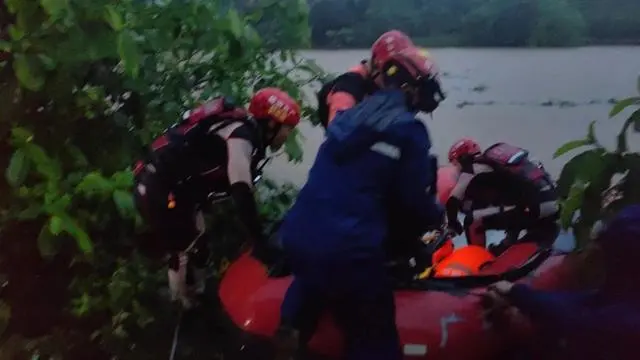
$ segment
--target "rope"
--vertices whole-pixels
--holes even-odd
[[[175,358],[177,347],[179,337],[180,327],[182,321],[183,311],[182,306],[179,311],[178,319],[174,332],[171,351],[170,355],[169,360],[174,360]]]

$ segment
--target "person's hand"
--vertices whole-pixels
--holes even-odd
[[[488,313],[494,313],[497,311],[502,311],[510,306],[507,296],[511,290],[513,283],[506,281],[500,281],[493,284],[488,287],[487,292],[482,295],[482,304]]]
[[[488,288],[490,292],[494,292],[502,296],[507,296],[510,292],[514,284],[508,281],[499,281],[489,286],[489,288]]]
[[[422,234],[421,241],[425,244],[429,244],[440,236],[440,231],[436,230],[435,230],[424,233],[423,236]]]

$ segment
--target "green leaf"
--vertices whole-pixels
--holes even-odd
[[[606,153],[601,149],[592,149],[579,154],[570,159],[564,166],[557,181],[557,185],[558,193],[561,198],[565,198],[573,185],[577,182],[588,182],[600,173],[607,164],[602,155]]]
[[[50,158],[42,147],[36,144],[30,142],[30,143],[25,144],[23,148],[28,157],[35,166],[37,172],[44,176],[49,180],[56,182],[61,178],[61,170],[59,162],[55,159]]]
[[[23,210],[17,215],[18,219],[23,220],[32,220],[37,218],[42,212],[42,206],[39,204],[31,204],[30,206]]]
[[[593,142],[588,139],[582,139],[580,140],[576,140],[570,141],[564,144],[559,148],[556,151],[553,155],[554,159],[559,157],[577,148],[593,144]]]
[[[10,13],[14,14],[23,7],[24,3],[24,1],[20,0],[5,0],[4,3],[9,11]]]
[[[45,211],[50,214],[60,214],[65,212],[68,208],[71,203],[72,198],[70,194],[65,194],[60,197],[54,196],[54,197],[49,205],[45,205]]]
[[[296,163],[300,163],[303,159],[303,153],[304,151],[302,147],[302,143],[300,138],[301,136],[297,128],[293,130],[286,140],[284,145],[285,147],[285,151],[288,156],[288,160]]]
[[[609,116],[610,118],[614,117],[628,107],[634,105],[640,105],[640,97],[630,97],[632,98],[627,98],[616,102],[616,103],[612,108],[610,111]]]
[[[63,221],[61,217],[53,215],[49,220],[48,228],[52,235],[59,235],[63,230]]]
[[[0,40],[0,51],[3,52],[10,52],[12,48],[12,46],[10,42],[4,40]]]
[[[227,19],[229,28],[228,29],[231,34],[236,40],[240,40],[243,34],[243,30],[244,24],[237,11],[232,7],[227,14]]]
[[[124,64],[127,73],[134,78],[137,78],[139,74],[140,59],[140,55],[138,47],[133,37],[132,32],[128,31],[122,31],[118,36],[118,52],[120,57]]]
[[[75,188],[75,192],[90,196],[96,194],[106,195],[111,193],[113,190],[113,184],[107,179],[103,177],[99,172],[93,172],[86,175],[83,179]]]
[[[262,40],[256,30],[250,25],[246,25],[245,28],[245,36],[247,40],[248,43],[253,47],[260,47],[262,43]]]
[[[17,149],[13,154],[11,158],[8,166],[6,170],[5,175],[7,181],[12,187],[16,188],[23,184],[29,172],[30,168],[30,163],[27,157],[25,152],[21,149]]]
[[[46,70],[49,71],[55,69],[56,65],[57,65],[55,61],[51,58],[43,54],[39,54],[38,57],[41,62]]]
[[[32,91],[37,91],[42,88],[45,82],[43,69],[42,65],[36,56],[21,54],[15,54],[14,57],[13,68],[17,78],[24,87]]]
[[[17,41],[21,40],[24,36],[25,34],[23,30],[14,24],[10,25],[9,24],[8,31],[10,35],[10,36],[13,41]]]
[[[633,125],[634,129],[639,128],[640,118],[640,109],[634,111],[625,122],[622,128],[617,137],[617,153],[624,153],[628,151],[627,136],[628,129]]]
[[[80,250],[86,254],[89,254],[93,252],[93,244],[89,236],[83,228],[73,219],[67,216],[64,216],[60,218],[61,222],[62,229],[74,238]]]
[[[104,17],[106,22],[116,31],[121,31],[124,27],[124,23],[122,18],[113,5],[105,5],[105,13]]]
[[[33,137],[33,133],[26,129],[21,127],[12,127],[11,134],[11,140],[14,146],[20,146],[32,141]]]
[[[56,236],[52,234],[49,227],[45,225],[41,229],[41,230],[37,239],[37,243],[39,251],[42,257],[46,259],[49,259],[56,255],[58,251],[57,241]]]
[[[128,170],[124,171],[120,171],[115,173],[111,176],[111,180],[115,188],[120,189],[129,189],[133,186],[134,182],[134,176],[132,171]]]
[[[581,184],[574,184],[570,189],[568,198],[563,202],[560,217],[561,226],[565,229],[568,229],[572,222],[574,217],[575,212],[581,207],[584,195],[585,187]]]
[[[69,5],[68,0],[40,0],[40,4],[45,11],[51,18],[56,19],[67,9]]]
[[[115,190],[113,193],[113,200],[117,207],[118,211],[123,218],[130,216],[131,214],[135,214],[135,205],[132,193],[121,190]]]

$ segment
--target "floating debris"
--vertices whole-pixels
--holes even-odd
[[[460,109],[469,106],[489,106],[493,105],[514,106],[540,106],[547,107],[570,108],[579,106],[598,105],[602,104],[606,101],[602,100],[597,100],[596,99],[583,102],[577,102],[566,100],[548,100],[541,103],[537,103],[523,102],[512,101],[504,103],[493,101],[476,102],[470,101],[462,101],[456,104],[456,107]]]
[[[489,106],[494,105],[497,103],[495,101],[475,102],[464,101],[459,103],[455,106],[458,108],[462,108],[466,106]]]
[[[476,86],[471,89],[474,92],[478,92],[480,93],[485,91],[489,88],[486,85],[482,84]]]
[[[563,108],[569,107],[573,107],[578,106],[578,104],[574,102],[565,100],[559,100],[555,101],[553,100],[549,100],[540,104],[540,106],[548,107],[555,106]]]

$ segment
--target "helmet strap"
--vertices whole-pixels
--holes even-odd
[[[283,125],[280,123],[276,123],[271,120],[267,121],[259,121],[260,130],[261,134],[260,136],[261,144],[264,149],[272,144],[273,141],[276,137],[281,129]],[[270,128],[270,123],[274,123],[276,125]]]

